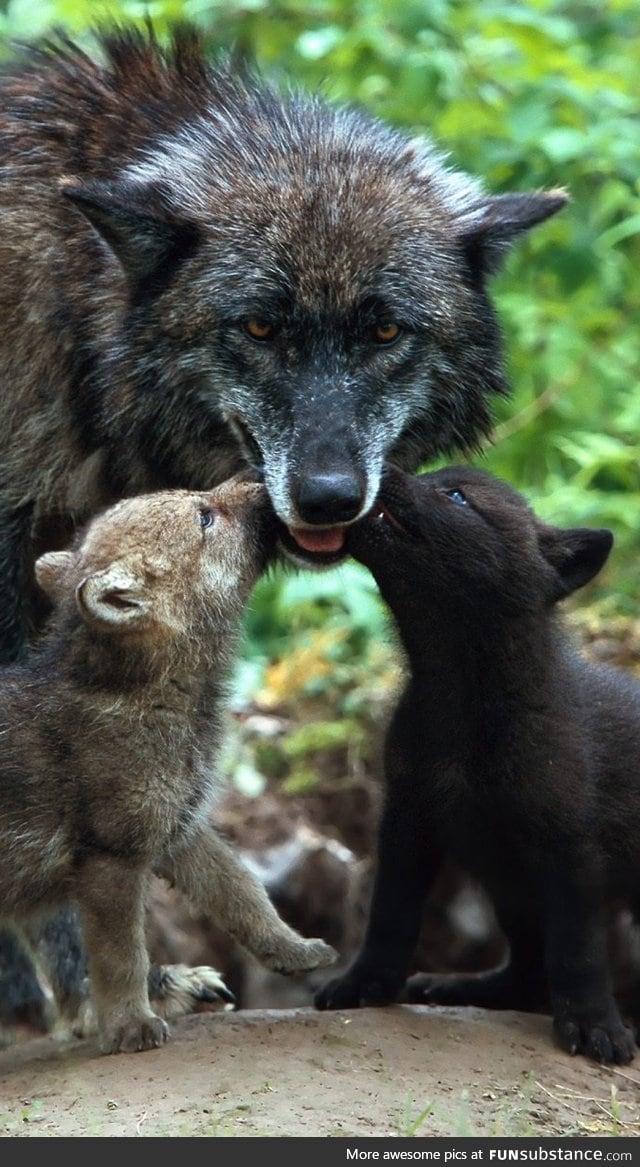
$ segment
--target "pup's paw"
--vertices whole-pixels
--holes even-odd
[[[220,1010],[232,1010],[235,1005],[235,997],[225,984],[218,972],[209,966],[164,965],[156,967],[156,975],[150,983],[150,994],[153,1007],[161,1017],[168,1021],[187,1014]]]
[[[605,1015],[576,1017],[568,1016],[554,1019],[554,1032],[561,1047],[572,1055],[580,1053],[600,1063],[625,1064],[632,1060],[636,1051],[636,1045],[633,1034],[615,1013],[609,1013]]]
[[[372,970],[367,972],[354,969],[342,976],[329,981],[316,992],[314,999],[315,1007],[320,1010],[328,1010],[345,1008],[374,1007],[392,1004],[396,1001],[399,987],[395,978],[387,977],[384,972],[377,973]]]
[[[337,958],[337,951],[320,939],[302,939],[291,944],[284,950],[264,958],[263,963],[276,972],[286,975],[306,972],[333,964]]]
[[[142,1017],[126,1019],[119,1023],[104,1028],[100,1037],[100,1051],[105,1054],[138,1052],[160,1047],[165,1043],[169,1035],[169,1029],[164,1020],[151,1013]]]
[[[403,998],[406,1002],[433,1005],[465,1005],[470,1004],[477,993],[487,991],[486,978],[482,978],[482,986],[478,983],[480,979],[450,975],[441,976],[425,974],[416,974],[407,980],[403,994]]]

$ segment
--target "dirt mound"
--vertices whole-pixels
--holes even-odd
[[[53,1038],[30,1040],[0,1054],[0,1130],[7,1137],[297,1136],[489,1136],[637,1134],[640,1130],[640,1069],[613,1070],[568,1057],[553,1047],[548,1017],[402,1005],[383,1009],[320,1014],[308,1008],[194,1016],[175,1022],[171,1041],[162,1049],[139,1054],[98,1057],[91,1042],[57,1044]]]

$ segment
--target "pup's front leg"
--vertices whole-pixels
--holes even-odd
[[[405,981],[417,943],[425,899],[442,861],[441,849],[431,830],[432,811],[423,774],[423,764],[414,726],[422,724],[417,717],[411,690],[407,690],[397,708],[388,732],[385,747],[386,797],[379,828],[376,874],[366,934],[360,953],[345,974],[328,982],[315,996],[316,1008],[325,1009],[386,1005],[395,1001]]]
[[[282,921],[262,885],[247,869],[211,826],[202,826],[181,852],[167,856],[157,868],[157,873],[176,886],[192,904],[215,921],[266,967],[283,974],[301,973],[331,964],[336,958],[335,950],[320,939],[305,939]]]
[[[581,1053],[597,1061],[624,1064],[633,1058],[636,1047],[633,1034],[624,1024],[613,996],[610,978],[602,888],[599,873],[583,855],[567,844],[561,858],[554,854],[545,866],[546,936],[545,954],[555,1033],[560,1045],[571,1054]]]
[[[105,1053],[128,1052],[150,1049],[162,1045],[169,1033],[166,1023],[152,1011],[149,1003],[148,988],[149,963],[146,946],[144,896],[147,881],[144,872],[113,856],[101,855],[86,859],[78,873],[77,896],[84,928],[89,960],[90,976],[101,1050]]]
[[[421,826],[411,802],[391,792],[380,823],[376,873],[366,934],[360,953],[345,974],[329,981],[314,995],[317,1009],[333,1009],[388,1005],[396,1000],[403,985],[417,944],[426,892],[439,866],[440,856],[436,846],[426,846]]]

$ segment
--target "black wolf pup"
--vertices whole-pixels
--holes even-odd
[[[640,907],[640,684],[620,670],[588,663],[565,642],[556,603],[593,578],[607,559],[613,540],[609,530],[559,529],[542,523],[513,489],[483,472],[459,466],[414,478],[389,469],[376,509],[349,532],[349,551],[372,571],[395,618],[408,659],[411,676],[389,728],[385,751],[387,794],[379,835],[377,873],[366,939],[352,969],[320,990],[315,1001],[320,1009],[383,1004],[396,1000],[410,969],[425,897],[444,856],[451,856],[487,889],[510,947],[507,965],[485,974],[410,978],[408,992],[410,1001],[527,1010],[551,1006],[556,1036],[565,1050],[620,1064],[631,1060],[635,1046],[612,995],[607,948],[607,922],[622,903],[636,913]]]
[[[0,917],[27,931],[62,905],[77,905],[82,920],[101,1047],[104,1052],[148,1049],[165,1041],[168,1025],[149,1000],[149,966],[144,933],[146,887],[152,871],[165,877],[268,967],[286,974],[332,962],[335,952],[321,940],[304,939],[279,918],[264,889],[212,828],[209,816],[217,794],[216,761],[223,730],[222,711],[239,620],[252,587],[276,546],[275,524],[264,486],[235,479],[211,492],[168,491],[122,501],[94,520],[72,550],[47,553],[36,562],[38,580],[57,604],[53,625],[26,663],[0,671]],[[168,995],[189,1009],[203,984],[212,1000],[231,996],[213,970],[195,970],[195,977],[170,965]],[[59,984],[59,945],[53,945],[50,974],[55,989]]]

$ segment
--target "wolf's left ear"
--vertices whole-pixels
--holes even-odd
[[[191,253],[198,235],[194,226],[172,219],[162,207],[159,193],[154,186],[144,187],[136,183],[91,181],[78,185],[68,179],[63,179],[60,188],[65,197],[73,201],[118,258],[126,274],[135,281],[142,281],[178,259]]]
[[[472,266],[481,272],[490,273],[497,269],[515,239],[520,235],[552,216],[566,205],[569,196],[562,190],[552,190],[548,192],[513,194],[491,196],[481,200],[477,205],[466,210],[461,225],[460,236]]]
[[[134,574],[125,566],[116,562],[102,570],[90,573],[76,587],[76,603],[81,614],[87,623],[101,626],[104,631],[131,631],[142,626],[149,614],[151,605],[148,593],[143,580]]]
[[[35,562],[35,573],[38,584],[50,599],[55,602],[59,602],[69,591],[67,580],[69,571],[75,561],[75,556],[71,551],[48,552],[42,556]]]
[[[605,564],[613,544],[613,534],[609,529],[575,528],[565,529],[550,527],[541,524],[539,531],[539,546],[546,560],[555,569],[556,589],[550,598],[554,601],[565,597],[592,580]]]

